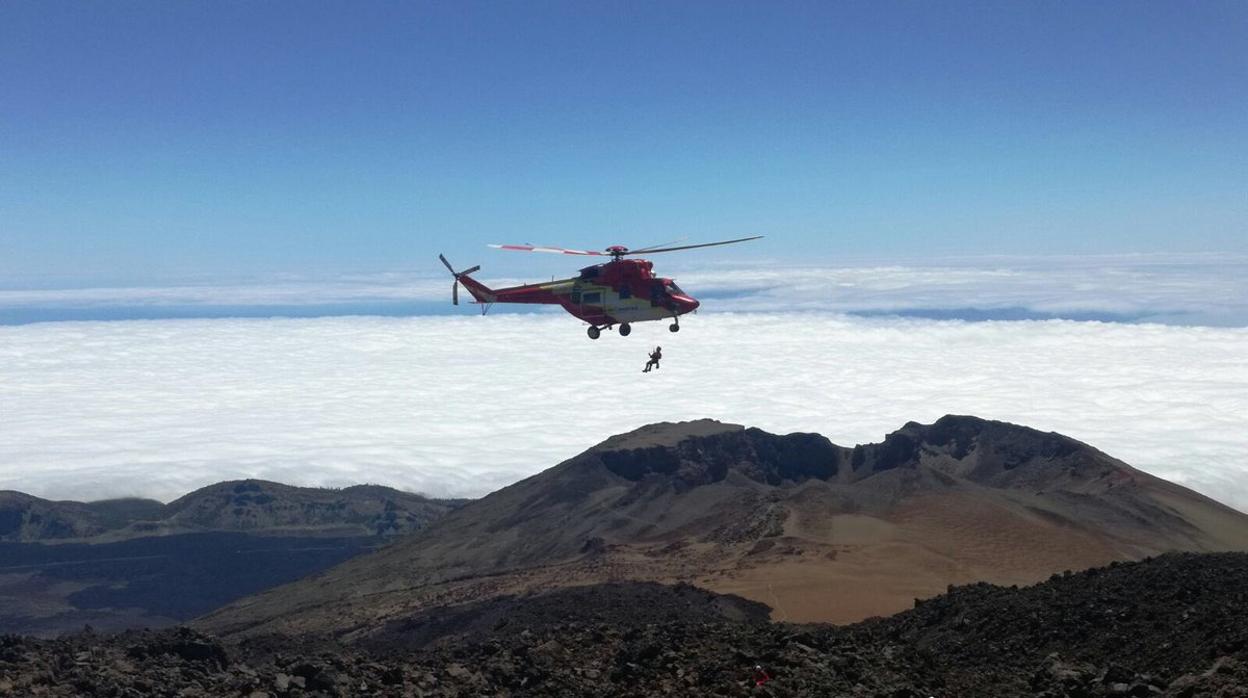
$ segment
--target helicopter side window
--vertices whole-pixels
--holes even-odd
[[[619,292],[619,298],[622,300],[630,299],[632,295],[631,290],[628,285],[624,285],[620,287]]]
[[[588,304],[590,305],[601,304],[602,300],[602,293],[598,291],[593,292],[589,292],[581,294],[581,300],[582,304]]]

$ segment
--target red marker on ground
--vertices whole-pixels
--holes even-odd
[[[770,676],[766,673],[760,665],[756,665],[754,669],[754,673],[753,677],[756,685],[756,687],[761,687],[770,680]]]

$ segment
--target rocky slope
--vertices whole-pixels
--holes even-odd
[[[722,599],[706,592],[632,584],[553,592],[522,600],[514,608],[529,608],[501,627],[464,637],[453,634],[415,649],[390,643],[383,649],[313,638],[257,637],[234,644],[186,630],[134,633],[105,637],[88,634],[52,640],[0,637],[0,695],[307,696],[752,696],[1044,696],[1049,698],[1103,696],[1248,696],[1248,554],[1175,554],[1055,577],[1025,589],[978,584],[954,588],[901,614],[848,626],[799,625],[730,618],[715,609]],[[757,665],[769,679],[759,687]],[[465,617],[460,609],[442,620]]]
[[[1063,569],[1078,569],[1175,550],[1248,550],[1248,517],[1193,492],[1150,476],[1071,438],[1004,423],[950,415],[931,425],[909,423],[880,443],[845,448],[814,434],[778,435],[711,421],[654,425],[611,439],[542,473],[458,509],[423,532],[310,579],[232,604],[196,622],[199,628],[219,633],[323,632],[362,642],[395,620],[429,608],[468,603],[534,590],[623,580],[684,582],[768,604],[777,620],[848,622],[896,612],[951,585],[983,580],[1005,584],[1030,584]]]

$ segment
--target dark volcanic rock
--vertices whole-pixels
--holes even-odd
[[[631,585],[567,591],[481,608],[460,616],[474,632],[415,650],[402,647],[404,629],[396,627],[392,645],[368,649],[313,637],[259,637],[225,648],[204,636],[180,630],[103,636],[87,633],[54,640],[0,637],[0,695],[115,696],[235,695],[304,696],[584,696],[1045,696],[1051,698],[1103,696],[1248,696],[1248,650],[1244,643],[1248,617],[1248,554],[1182,554],[1061,576],[1025,589],[974,585],[952,588],[949,593],[896,616],[843,627],[729,621],[705,611],[706,592],[636,588]],[[758,687],[756,665],[770,678]],[[483,632],[483,620],[503,626]]]
[[[967,416],[946,415],[929,426],[911,421],[879,443],[846,448],[836,445],[821,435],[801,433],[776,435],[755,428],[731,429],[704,435],[692,435],[679,441],[632,448],[603,446],[597,453],[608,472],[634,482],[653,475],[670,476],[687,488],[723,481],[732,470],[757,482],[772,485],[835,478],[847,467],[853,474],[842,479],[854,480],[895,469],[916,469],[922,462],[975,458],[974,468],[959,473],[983,482],[1026,464],[1060,462],[1076,471],[1101,472],[1107,458],[1097,450],[1068,437],[1011,424]]]
[[[202,662],[218,666],[223,666],[228,663],[228,656],[222,645],[211,638],[186,628],[177,628],[170,632],[158,634],[143,633],[139,635],[140,641],[130,646],[126,651],[129,658],[144,659],[166,655],[171,655],[190,662]]]
[[[844,452],[823,436],[815,434],[774,435],[755,428],[701,436],[693,436],[672,446],[654,446],[632,449],[607,450],[601,453],[602,462],[609,471],[628,480],[637,481],[651,474],[675,476],[686,488],[722,481],[731,468],[758,482],[777,485],[785,481],[800,482],[812,478],[826,480],[836,474]]]
[[[1033,665],[1043,656],[1049,669],[1054,656],[1101,665],[1117,661],[1116,676],[1100,676],[1103,683],[1127,683],[1134,670],[1168,681],[1223,656],[1243,654],[1248,647],[1248,554],[1228,553],[1207,555],[1173,554],[1137,563],[1116,564],[1076,574],[1056,575],[1045,583],[1021,589],[980,584],[951,588],[949,593],[921,603],[915,609],[881,621],[868,622],[916,649],[958,663],[984,662],[1012,672]]]
[[[446,608],[435,608],[388,624],[382,632],[369,638],[367,644],[376,648],[420,647],[451,638],[463,640],[547,631],[556,626],[568,624],[623,626],[664,623],[673,620],[714,623],[727,621],[767,623],[771,609],[763,604],[731,595],[720,595],[686,584],[671,586],[648,582],[629,582],[567,588],[552,592],[519,597],[509,596],[476,603]]]

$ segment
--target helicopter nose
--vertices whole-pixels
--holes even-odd
[[[694,310],[700,306],[700,302],[690,296],[676,295],[674,298],[681,313],[687,313]]]

